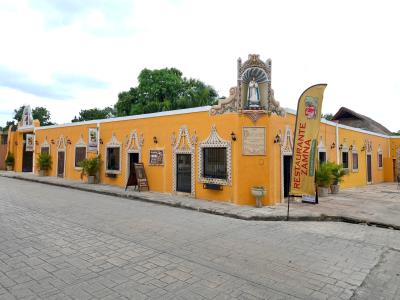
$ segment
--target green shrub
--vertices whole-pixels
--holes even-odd
[[[13,166],[15,161],[15,159],[13,153],[10,152],[9,151],[5,160],[5,164],[8,166]]]
[[[78,166],[82,168],[81,178],[84,175],[91,176],[95,176],[98,171],[100,167],[101,161],[100,156],[98,156],[91,158],[87,158],[79,162]]]
[[[328,187],[332,184],[333,180],[333,177],[331,169],[331,163],[327,162],[328,163],[322,163],[319,167],[316,172],[316,182],[317,186],[322,187]]]
[[[343,181],[343,176],[347,174],[346,170],[342,168],[344,167],[340,164],[331,163],[331,170],[333,178],[333,182],[332,184],[336,185]]]
[[[42,152],[44,153],[40,153],[37,159],[37,164],[40,170],[48,170],[50,169],[52,164],[52,160],[50,154],[46,152]]]

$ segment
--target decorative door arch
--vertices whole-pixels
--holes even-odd
[[[172,177],[172,188],[174,193],[178,192],[177,185],[179,183],[178,178],[178,156],[183,155],[190,155],[190,173],[190,192],[191,196],[195,197],[195,146],[197,142],[197,136],[195,131],[191,137],[187,128],[184,124],[179,130],[179,134],[177,139],[174,131],[171,138],[171,143],[173,148],[172,155],[173,172]]]

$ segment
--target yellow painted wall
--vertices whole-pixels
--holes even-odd
[[[50,146],[50,151],[53,161],[53,166],[49,172],[49,176],[56,176],[57,162],[57,142],[63,135],[67,142],[66,149],[65,179],[81,180],[81,169],[74,167],[75,146],[82,136],[84,142],[88,143],[88,129],[98,127],[100,138],[102,142],[99,146],[99,152],[103,161],[99,179],[103,183],[125,187],[128,173],[127,166],[127,143],[131,132],[135,129],[139,136],[143,135],[144,141],[141,151],[141,159],[144,164],[146,173],[151,191],[170,193],[173,191],[173,167],[172,163],[173,149],[171,139],[173,132],[178,138],[180,127],[187,126],[190,136],[197,135],[197,142],[195,149],[195,197],[201,199],[232,202],[238,204],[255,205],[255,200],[251,193],[251,186],[265,186],[267,193],[263,200],[263,205],[269,205],[280,202],[283,198],[282,183],[282,170],[281,147],[288,126],[294,139],[295,114],[289,113],[284,117],[263,115],[257,122],[253,122],[247,115],[235,113],[229,113],[222,115],[210,116],[207,111],[175,114],[153,117],[143,117],[102,121],[91,124],[83,123],[64,126],[41,128],[36,131],[35,159],[40,152],[40,148],[46,138]],[[359,168],[357,173],[352,171],[352,156],[349,150],[349,174],[345,176],[342,186],[344,188],[366,185],[366,151],[361,151],[366,139],[372,141],[372,165],[373,183],[393,180],[393,161],[396,147],[400,147],[400,139],[391,139],[344,128],[338,128],[339,140],[337,144],[336,129],[336,123],[321,123],[318,142],[324,144],[327,154],[327,160],[337,162],[337,147],[345,142],[348,146],[352,145],[357,147],[359,156]],[[207,139],[214,124],[219,136],[225,140],[231,142],[232,150],[232,183],[224,186],[222,191],[216,191],[203,188],[203,184],[199,180],[199,151],[198,144]],[[266,127],[266,155],[252,156],[245,156],[242,152],[242,133],[243,127]],[[121,145],[120,160],[120,173],[114,178],[106,176],[105,172],[106,146],[111,141],[113,134]],[[15,169],[21,172],[22,165],[23,133],[18,131],[10,136],[12,151],[16,157]],[[164,149],[164,164],[160,166],[150,166],[149,161],[149,153],[151,149]],[[383,168],[379,170],[377,153],[379,144],[382,150],[383,158]],[[281,143],[273,143],[276,134],[281,134]],[[236,141],[232,141],[231,136],[232,131],[237,136]],[[95,156],[96,152],[88,152],[87,157]],[[153,143],[153,137],[157,138],[157,143]]]

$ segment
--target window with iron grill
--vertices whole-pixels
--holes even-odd
[[[348,156],[348,152],[342,152],[342,164],[344,169],[348,169],[349,165]]]
[[[50,154],[49,147],[45,146],[46,147],[41,147],[41,153],[45,153]]]
[[[383,158],[382,153],[378,153],[378,167],[381,168],[383,167]]]
[[[107,162],[106,167],[107,165],[107,170],[112,171],[119,171],[120,169],[120,147],[108,147],[107,150]]]
[[[80,162],[86,158],[86,147],[75,147],[75,167],[80,167],[79,164]]]
[[[354,170],[358,170],[358,153],[352,153],[352,169]]]
[[[223,179],[227,179],[227,151],[226,147],[214,147],[210,148],[203,148],[203,177],[206,178]]]
[[[319,164],[321,164],[325,162],[326,162],[326,152],[319,152]]]

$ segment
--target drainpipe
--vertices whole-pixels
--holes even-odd
[[[338,125],[340,124],[336,123],[336,160],[338,165],[340,161],[339,158],[339,129]]]

